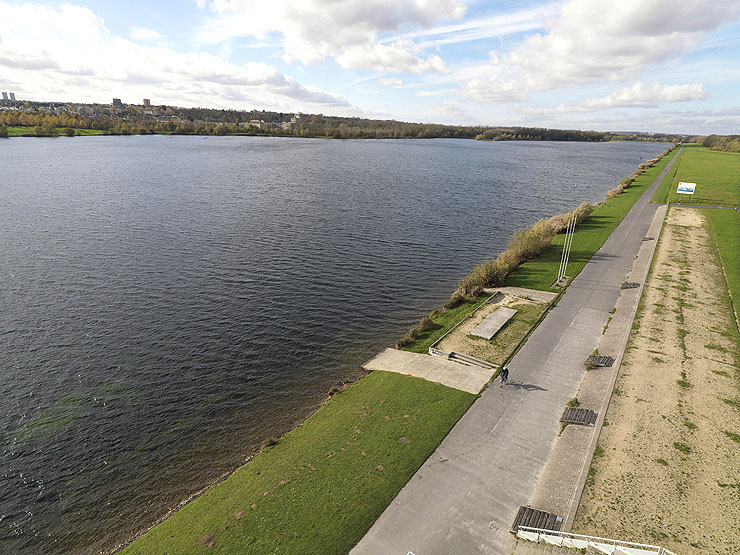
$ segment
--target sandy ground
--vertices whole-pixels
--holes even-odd
[[[439,343],[436,347],[446,353],[453,351],[473,356],[496,364],[500,366],[511,353],[513,349],[529,330],[545,309],[547,305],[509,296],[500,295],[492,299],[493,302],[482,307],[470,318],[460,325]],[[469,335],[488,315],[503,305],[518,311],[499,331],[490,341],[485,339]]]
[[[633,331],[606,418],[590,475],[573,528],[574,532],[663,545],[678,553],[740,553],[740,435],[740,410],[740,348],[716,248],[699,210],[672,208],[669,212],[637,316],[638,331]]]

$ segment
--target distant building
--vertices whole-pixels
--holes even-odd
[[[14,92],[10,92],[10,100],[12,101],[16,101],[16,97]]]
[[[6,92],[2,92],[2,96],[3,100],[8,100],[8,93]]]
[[[122,106],[122,102],[120,98],[113,98],[112,101],[112,105],[121,107]]]
[[[152,106],[151,105],[150,99],[144,98],[143,101],[143,106],[148,107]]]
[[[258,120],[254,119],[256,120],[251,120],[249,121],[249,125],[251,125],[259,129],[260,128],[261,128],[264,122],[262,120]]]

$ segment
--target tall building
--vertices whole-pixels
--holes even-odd
[[[8,100],[8,93],[6,92],[2,92],[2,96],[3,100]]]
[[[15,93],[14,92],[10,92],[10,100],[12,101],[16,101]]]
[[[122,106],[122,102],[120,98],[113,98],[112,101],[112,105],[115,106]]]
[[[143,106],[148,107],[152,106],[151,105],[150,99],[144,98],[143,101]]]

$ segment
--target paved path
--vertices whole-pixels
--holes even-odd
[[[601,248],[573,281],[559,302],[509,364],[512,381],[504,388],[488,387],[353,550],[353,554],[406,554],[410,551],[416,555],[485,553],[510,554],[515,546],[515,538],[508,532],[519,506],[529,503],[555,443],[559,430],[558,420],[567,401],[575,395],[584,372],[584,361],[598,343],[603,327],[620,293],[620,286],[628,273],[658,206],[647,202],[674,161],[671,161],[637,202]]]

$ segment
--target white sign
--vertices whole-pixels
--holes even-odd
[[[696,185],[696,183],[679,182],[677,190],[677,193],[686,194],[694,194]]]

